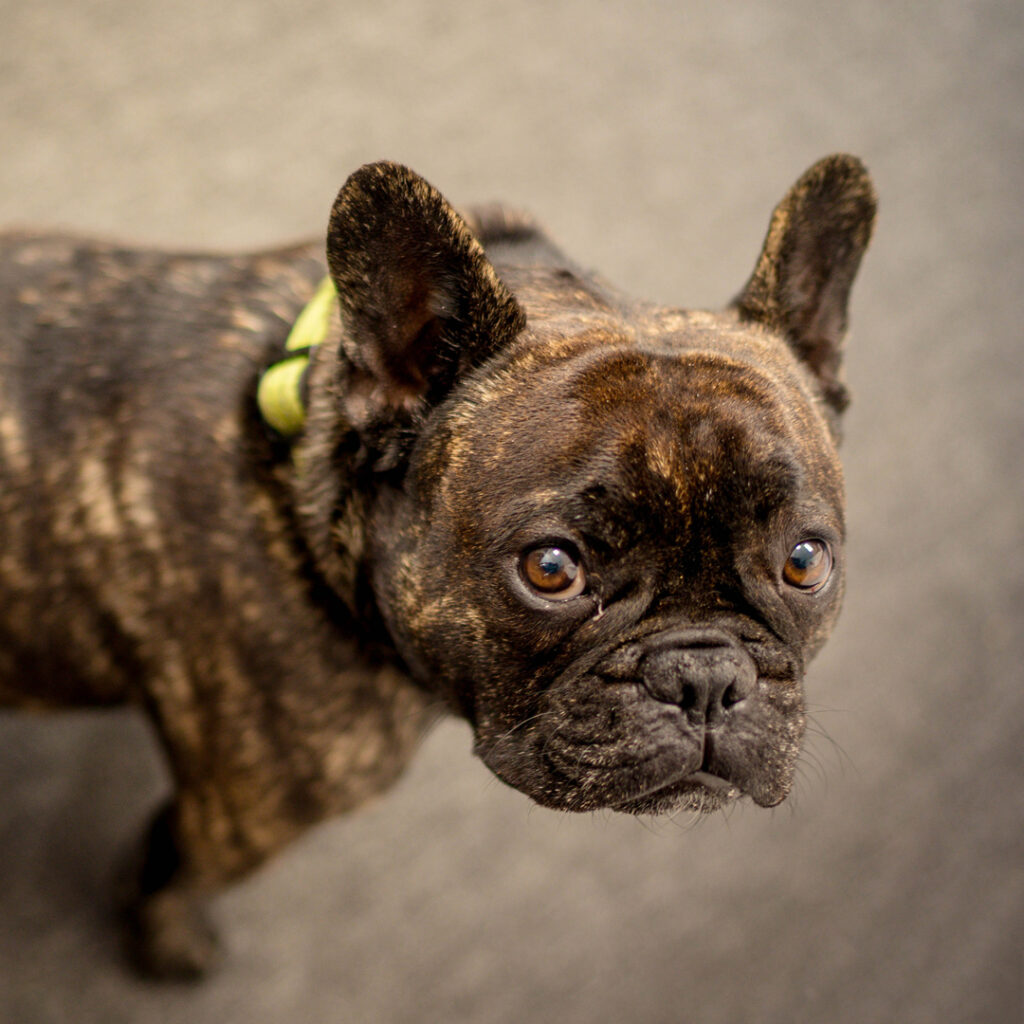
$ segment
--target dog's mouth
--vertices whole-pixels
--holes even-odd
[[[735,802],[744,795],[743,790],[734,781],[704,770],[699,770],[662,781],[612,804],[613,809],[623,812],[636,814],[663,813],[681,809],[687,809],[698,812],[712,812]]]
[[[681,812],[712,813],[748,797],[761,808],[775,806],[789,793],[789,772],[783,765],[767,771],[763,765],[778,761],[779,751],[769,737],[764,737],[757,750],[734,749],[723,754],[714,743],[681,733],[671,747],[663,747],[657,755],[636,758],[615,743],[566,744],[556,735],[540,731],[525,743],[505,741],[476,751],[498,776],[545,806],[580,812],[605,808],[636,815],[660,815]]]

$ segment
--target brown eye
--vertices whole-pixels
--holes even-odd
[[[585,574],[574,551],[556,546],[544,546],[529,550],[521,558],[521,569],[524,579],[533,590],[542,596],[559,600],[566,600],[582,593],[585,585]]]
[[[820,540],[813,539],[803,541],[795,546],[790,554],[783,571],[784,580],[791,585],[805,591],[813,591],[821,588],[830,576],[833,563],[831,552],[827,544]]]

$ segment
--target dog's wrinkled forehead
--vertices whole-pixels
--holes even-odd
[[[497,500],[514,502],[528,494],[541,495],[549,488],[559,501],[569,493],[581,495],[611,483],[620,502],[645,506],[652,515],[698,514],[702,508],[728,509],[730,516],[762,518],[797,490],[807,475],[809,487],[837,505],[842,483],[832,477],[832,463],[823,450],[820,465],[795,458],[790,439],[800,432],[793,418],[814,416],[805,401],[787,401],[787,390],[754,366],[716,353],[693,351],[645,351],[632,346],[607,346],[564,360],[530,365],[528,379],[513,367],[500,384],[492,384],[454,410],[462,428],[434,450],[449,466],[447,486],[467,496],[478,488]]]
[[[651,355],[640,351],[613,354],[580,369],[573,380],[570,395],[580,406],[585,422],[613,425],[629,465],[642,466],[650,473],[688,487],[722,474],[727,464],[738,454],[769,456],[786,431],[773,387],[748,367],[742,367],[720,356],[707,354]]]
[[[604,360],[582,372],[575,383],[585,421],[606,424],[605,438],[594,437],[595,448],[615,457],[621,485],[651,511],[653,529],[664,514],[666,526],[677,517],[690,521],[709,517],[723,524],[765,520],[806,485],[805,470],[793,449],[791,412],[781,400],[777,384],[752,368],[716,354],[654,355],[627,353]]]

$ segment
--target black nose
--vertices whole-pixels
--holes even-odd
[[[691,717],[710,723],[749,697],[755,690],[757,679],[756,666],[743,650],[726,640],[694,637],[687,637],[668,644],[662,642],[643,659],[641,675],[644,686],[655,699],[677,705]]]

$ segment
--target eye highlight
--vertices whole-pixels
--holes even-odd
[[[817,539],[803,540],[793,548],[783,568],[783,577],[786,583],[805,592],[813,592],[823,587],[831,574],[833,563],[831,549],[824,541]]]
[[[520,570],[525,583],[536,593],[549,599],[567,600],[583,592],[586,582],[586,577],[576,551],[568,545],[560,546],[552,544],[538,547],[526,551],[520,558]]]

